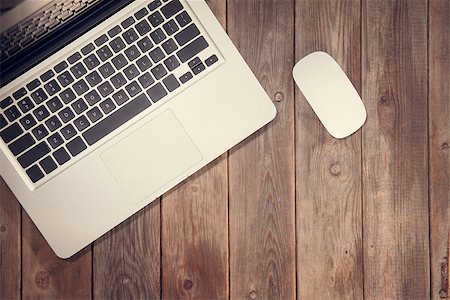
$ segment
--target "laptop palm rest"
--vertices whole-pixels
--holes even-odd
[[[167,110],[156,117],[99,155],[119,185],[128,197],[132,203],[136,204],[147,198],[157,191],[169,182],[202,160],[202,156],[195,145],[171,110]]]

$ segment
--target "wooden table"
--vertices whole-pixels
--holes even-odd
[[[448,297],[447,265],[450,210],[450,1],[446,0],[242,0],[210,0],[210,6],[276,105],[278,114],[275,120],[164,196],[69,260],[57,259],[5,184],[1,182],[0,207],[0,298],[165,298],[302,299],[381,298],[418,299]],[[348,74],[362,96],[369,116],[362,129],[347,139],[335,140],[325,131],[292,80],[291,71],[296,60],[315,50],[328,51]]]

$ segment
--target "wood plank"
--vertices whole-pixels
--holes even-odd
[[[229,294],[228,287],[228,209],[227,153],[163,196],[162,205],[162,295],[164,299],[227,299]],[[224,28],[226,28],[226,1],[218,0],[210,0],[208,4]]]
[[[51,249],[27,214],[23,209],[22,211],[22,278],[23,282],[22,291],[22,297],[25,299],[67,299],[72,298],[85,299],[91,297],[91,251],[89,246],[70,259],[64,260],[57,257]]]
[[[296,299],[295,266],[295,254],[294,137],[294,89],[291,74],[294,56],[294,1],[286,0],[271,1],[249,0],[230,0],[228,12],[229,35],[271,98],[276,100],[278,114],[272,122],[230,151],[229,160],[229,186],[230,262],[230,293],[232,299]]]
[[[441,273],[441,264],[445,263],[447,248],[447,236],[450,229],[450,186],[449,182],[450,174],[450,59],[450,1],[444,0],[430,0],[429,5],[429,26],[428,30],[429,42],[429,131],[430,207],[430,225],[431,289],[432,298],[437,299],[443,296],[450,297],[450,291],[448,291],[448,279]],[[447,265],[450,258],[447,256]]]
[[[296,115],[297,199],[297,249],[298,297],[306,299],[323,299],[362,298],[363,294],[361,190],[361,131],[343,140],[334,139],[324,128],[301,93],[297,89]],[[296,15],[296,51],[297,61],[308,54],[318,50],[327,52],[334,57],[352,81],[356,88],[360,93],[360,0],[329,1],[297,0]]]
[[[428,208],[428,177],[427,86],[427,0],[405,1],[399,0],[363,1],[362,12],[362,91],[368,113],[368,118],[363,129],[363,197],[364,273],[365,299],[424,299],[430,296],[429,265]]]
[[[94,272],[93,281],[94,299],[153,299],[160,298],[160,200],[158,199],[112,230],[94,243],[93,252],[93,260]]]
[[[0,299],[20,299],[21,293],[20,291],[21,287],[21,208],[19,203],[2,178],[0,176]]]

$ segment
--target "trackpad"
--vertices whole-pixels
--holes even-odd
[[[147,198],[170,181],[186,171],[198,162],[202,160],[202,156],[172,111],[167,110],[150,121],[101,154],[101,158],[130,200],[135,204]]]

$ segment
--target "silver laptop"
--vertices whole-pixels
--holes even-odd
[[[2,27],[4,40],[17,37],[10,34],[16,28],[25,32],[18,42],[3,42],[2,47],[2,68],[10,70],[3,75],[6,80],[0,90],[0,174],[6,182],[56,254],[63,259],[71,256],[238,143],[274,118],[277,110],[204,1],[200,0],[142,1],[114,1],[113,13],[99,9],[77,25],[66,26],[65,22],[65,11],[80,3],[85,7],[102,1],[81,0],[35,1],[28,0],[9,13],[22,12],[15,22],[8,21],[15,17],[1,16],[11,24]],[[29,34],[35,41],[21,44],[29,31],[23,21],[31,22],[23,13],[32,14],[38,28],[43,23],[48,41],[42,42],[37,35]],[[26,68],[10,67],[21,58],[10,59],[21,51],[21,57],[34,53],[25,63]],[[42,14],[52,16],[56,6],[60,10],[55,19]],[[43,4],[36,8],[36,1]],[[59,25],[53,25],[56,18]]]

